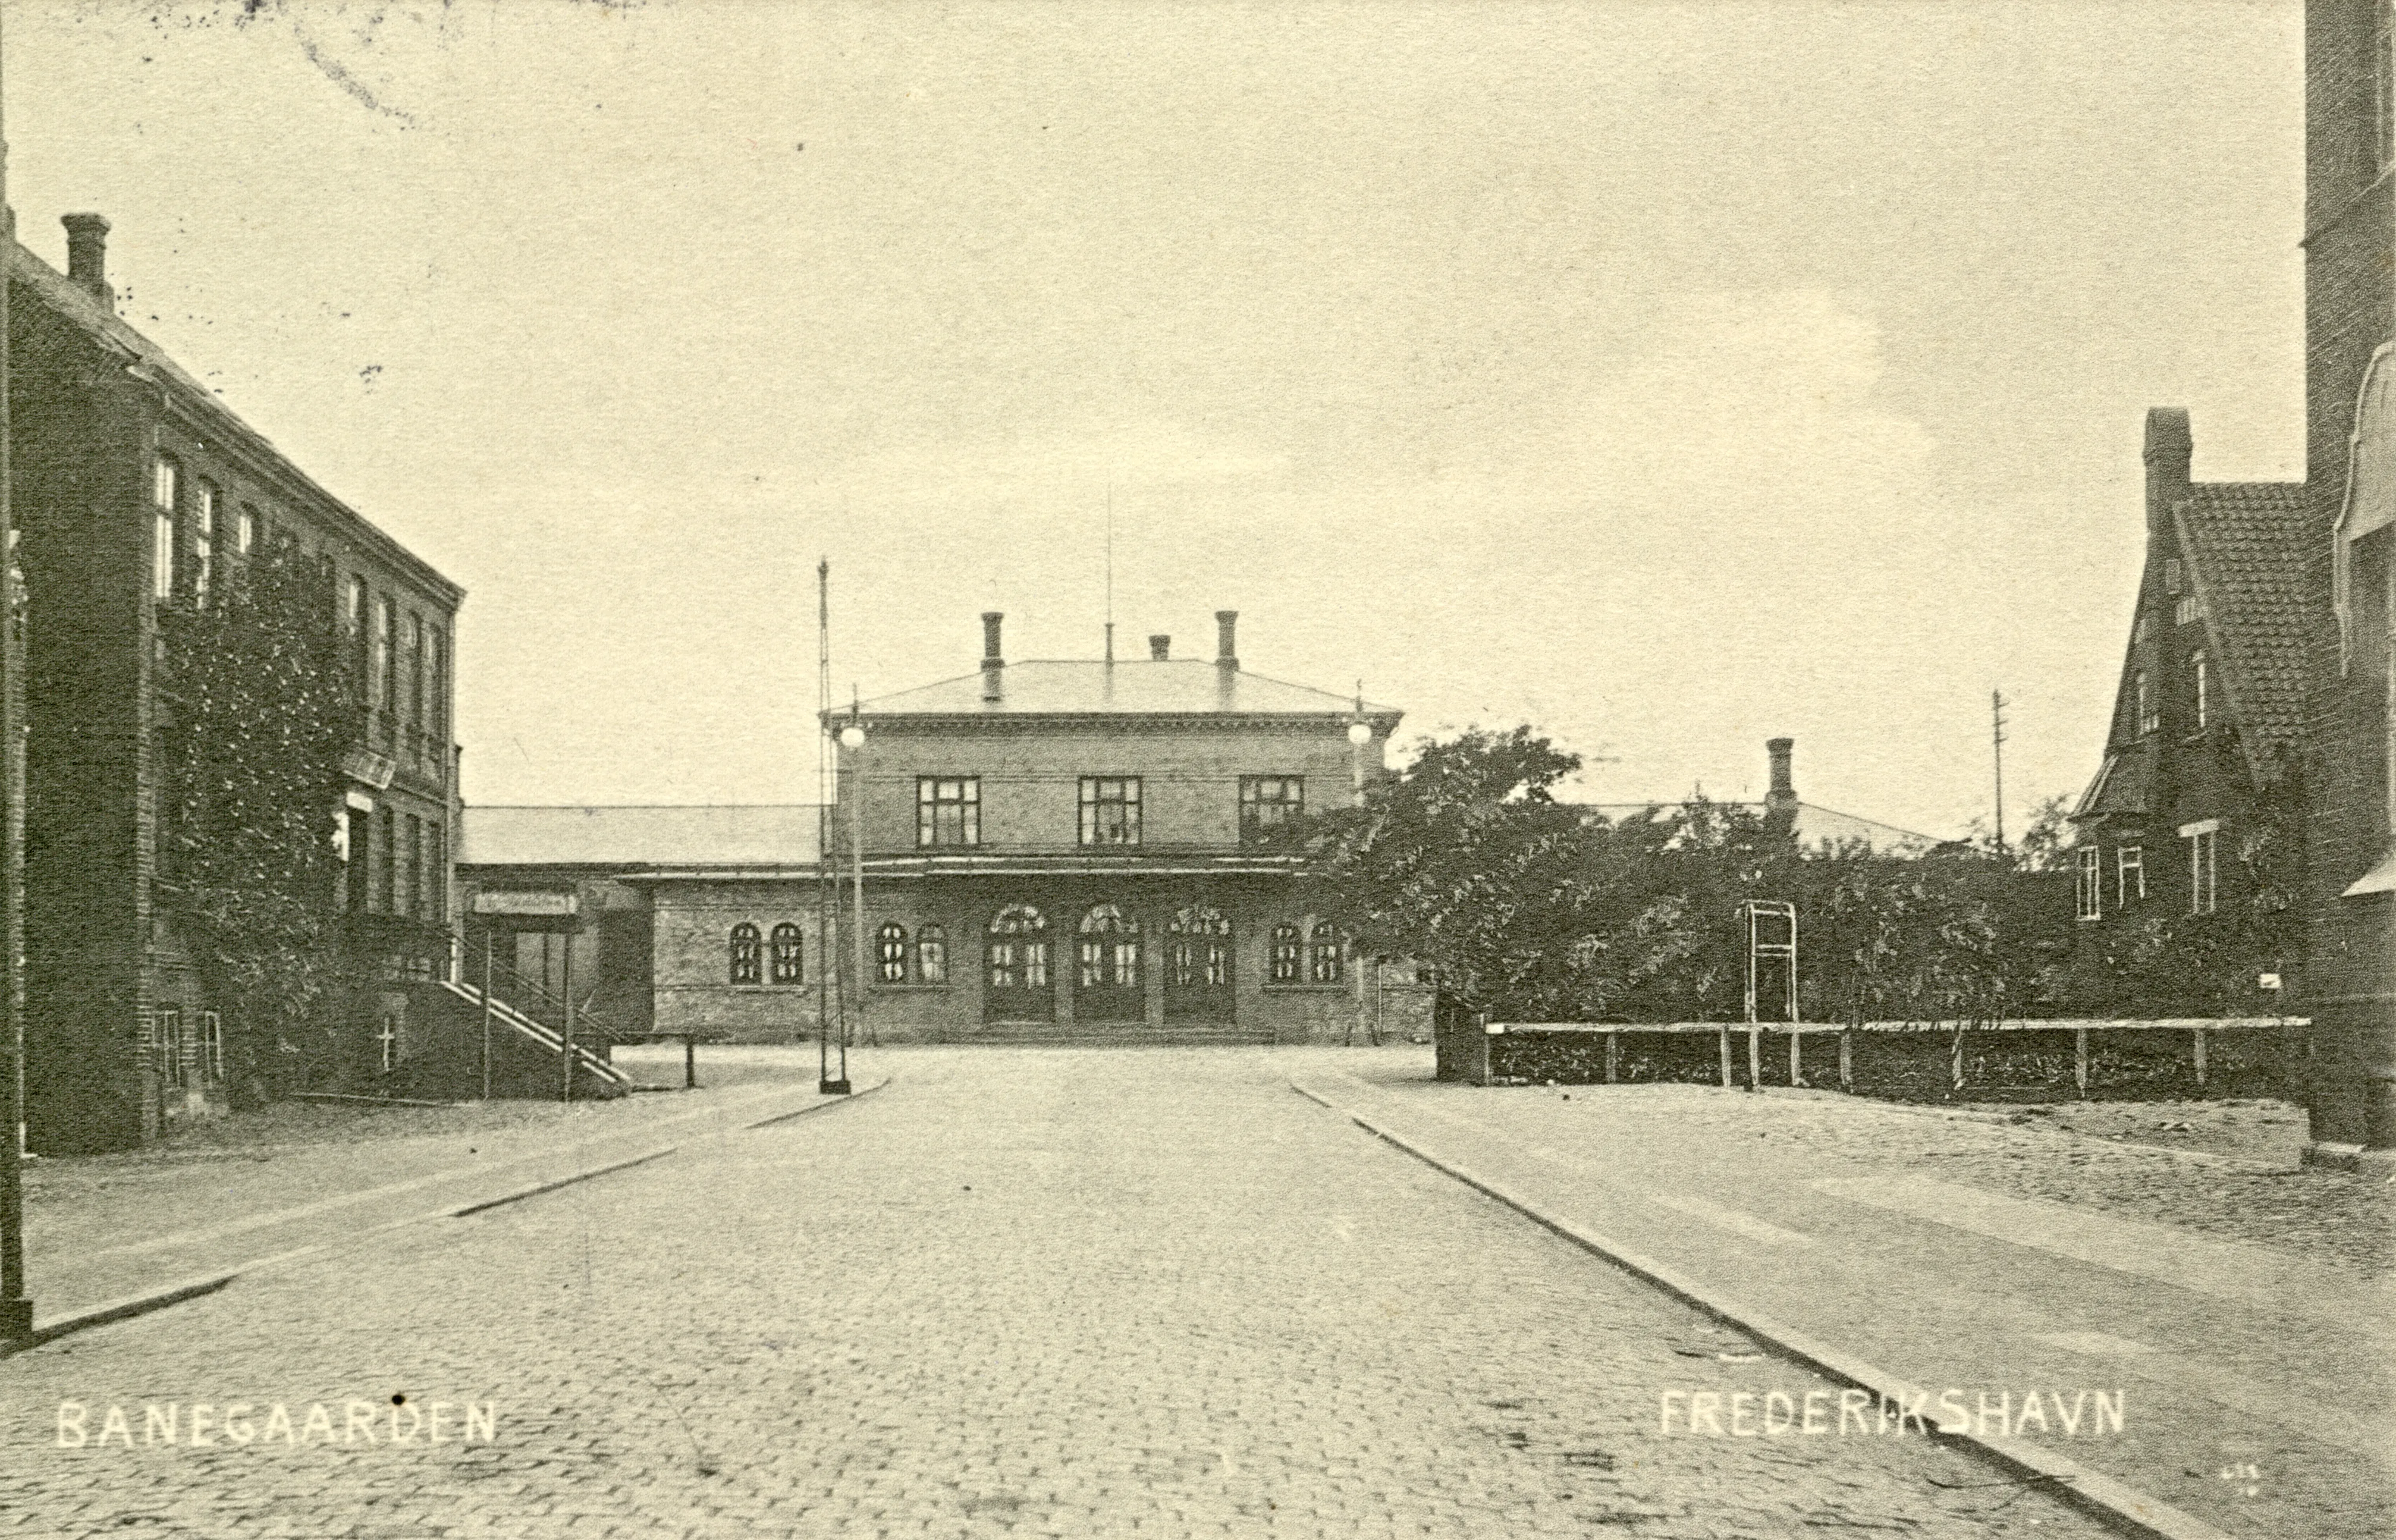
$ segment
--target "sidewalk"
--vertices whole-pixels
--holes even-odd
[[[2059,1131],[1945,1118],[1845,1098],[1729,1093],[1686,1086],[1480,1089],[1432,1082],[1425,1059],[1377,1056],[1293,1064],[1294,1082],[1437,1162],[1462,1168],[1551,1217],[1664,1266],[1717,1299],[1763,1314],[1917,1386],[1957,1388],[1976,1419],[1986,1391],[1990,1429],[2024,1437],[2243,1537],[2378,1536],[2396,1530],[2389,1457],[2396,1424],[2388,1365],[2396,1353],[2395,1289],[2387,1274],[2324,1259],[2340,1252],[2319,1236],[2280,1248],[2123,1211],[2142,1202],[2166,1213],[2242,1179],[2306,1188],[2348,1216],[2364,1212],[2349,1177],[2240,1171]],[[2101,1438],[2067,1434],[2045,1410],[2057,1391],[2120,1394],[2123,1427]],[[2043,1397],[2039,1426],[2005,1427],[2033,1388]]]
[[[739,1050],[742,1058],[701,1066],[701,1089],[639,1094],[611,1102],[495,1101],[442,1108],[381,1109],[348,1104],[286,1104],[201,1129],[161,1147],[116,1155],[44,1159],[26,1167],[26,1225],[29,1286],[39,1325],[102,1304],[170,1286],[286,1251],[346,1240],[373,1227],[494,1197],[677,1144],[688,1144],[817,1102],[815,1050]],[[642,1082],[681,1084],[679,1048],[669,1065],[647,1065],[637,1049],[623,1055]]]

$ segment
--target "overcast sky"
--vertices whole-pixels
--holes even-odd
[[[1793,735],[1807,800],[1943,835],[1989,804],[1989,690],[2010,697],[2009,819],[2094,770],[2127,631],[2141,537],[2139,430],[2150,404],[2193,410],[2200,479],[2301,476],[2301,7],[2281,3],[1202,6],[410,3],[162,6],[7,0],[5,47],[9,192],[26,245],[63,267],[62,212],[104,212],[123,312],[325,485],[466,587],[457,693],[471,802],[803,801],[814,795],[814,563],[831,559],[837,689],[873,696],[972,669],[983,608],[1005,610],[1012,657],[1098,656],[1111,485],[1115,614],[1127,656],[1153,631],[1211,655],[1214,609],[1238,608],[1248,668],[1405,706],[1409,731],[1530,721],[1591,757],[1585,792],[1604,801],[1762,792],[1764,737]]]

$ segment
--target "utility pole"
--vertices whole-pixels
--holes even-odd
[[[830,724],[831,676],[829,659],[829,561],[821,558],[819,566],[819,738],[818,752],[819,855],[819,945],[817,952],[819,1007],[819,1095],[848,1094],[844,1029],[841,1069],[836,1077],[831,1066],[830,1044],[834,964],[833,936],[837,887],[832,862],[832,729]]]
[[[2007,850],[2003,822],[2003,747],[2005,741],[2004,700],[2000,690],[1991,689],[1993,765],[1994,769],[1994,837],[1998,853],[2003,856]]]
[[[5,1075],[0,1075],[0,1348],[31,1341],[33,1308],[25,1292],[21,1172],[26,1112],[22,897],[24,753],[22,737],[23,656],[16,538],[10,503],[7,268],[13,239],[13,218],[7,215],[5,132],[0,130],[0,1046],[6,1049]]]

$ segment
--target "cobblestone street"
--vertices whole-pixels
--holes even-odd
[[[891,1052],[859,1062],[860,1083],[894,1073],[887,1090],[822,1114],[690,1145],[670,1159],[472,1217],[397,1229],[334,1259],[242,1281],[221,1293],[0,1362],[0,1534],[2097,1534],[2093,1521],[1920,1436],[1659,1436],[1663,1392],[1783,1392],[1799,1407],[1822,1383],[1290,1093],[1291,1056],[1258,1051]],[[60,1448],[59,1405],[80,1401],[90,1442]],[[178,1441],[144,1439],[146,1408],[179,1407]],[[466,1403],[491,1407],[491,1435],[464,1438]],[[109,1407],[125,1409],[132,1440],[103,1437]],[[194,1403],[207,1407],[209,1444],[193,1447]]]

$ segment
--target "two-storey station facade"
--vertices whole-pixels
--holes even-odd
[[[827,724],[844,737],[829,858],[862,869],[863,1029],[883,1041],[1309,1042],[1343,1037],[1370,1011],[1365,965],[1311,898],[1301,858],[1275,842],[1274,831],[1311,810],[1349,803],[1381,768],[1401,711],[1243,670],[1235,655],[1235,612],[1219,612],[1216,659],[1173,659],[1166,637],[1152,637],[1148,659],[1005,661],[997,613],[984,615],[985,656],[978,671],[832,713]]]

